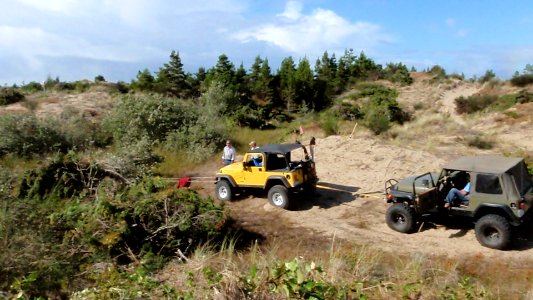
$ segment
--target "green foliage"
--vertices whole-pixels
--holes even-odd
[[[467,139],[467,145],[471,147],[475,147],[476,148],[485,150],[494,148],[493,147],[493,142],[484,138],[479,136],[475,136]]]
[[[533,83],[533,74],[515,74],[511,79],[510,81],[514,86],[523,87]]]
[[[326,135],[334,135],[338,133],[339,129],[339,125],[338,118],[334,112],[330,110],[325,112],[320,115],[319,124],[320,128],[323,130]]]
[[[362,85],[361,90],[357,96],[357,97],[365,100],[363,108],[364,114],[364,121],[368,128],[375,134],[380,134],[388,130],[394,121],[400,124],[410,119],[410,115],[401,109],[396,99],[399,93],[395,90],[376,85]]]
[[[26,93],[33,93],[44,90],[43,89],[43,87],[40,83],[33,81],[29,83],[21,86],[20,89],[22,91]]]
[[[103,78],[105,77],[101,75],[97,75],[96,77],[95,75],[94,81],[97,83],[106,82],[105,78]]]
[[[387,108],[383,106],[370,105],[367,109],[365,114],[365,118],[364,120],[367,127],[376,135],[380,134],[387,131],[391,127],[391,123]]]
[[[507,109],[518,103],[527,103],[533,101],[533,94],[528,92],[527,90],[523,90],[517,93],[499,96],[493,95],[474,95],[466,98],[461,96],[455,100],[456,110],[460,115],[464,113],[469,114],[484,110],[495,111],[502,111]]]
[[[462,114],[470,114],[475,112],[480,111],[494,104],[498,99],[498,97],[494,95],[474,95],[469,97],[465,97],[461,96],[455,99],[456,109],[457,113]]]
[[[0,139],[0,156],[10,153],[28,157],[33,154],[57,151],[64,152],[71,147],[67,139],[57,130],[61,126],[53,120],[44,121],[39,119],[33,115],[27,114],[19,114],[15,115],[6,115],[0,116],[0,132],[2,132],[2,139]]]
[[[496,76],[493,70],[487,70],[483,76],[479,78],[479,82],[482,83],[488,82],[496,78]]]
[[[145,91],[149,92],[154,90],[154,85],[155,79],[154,77],[148,69],[144,69],[143,71],[138,71],[138,73],[136,77],[136,80],[132,80],[131,84],[130,85],[131,89],[141,91]]]
[[[155,142],[160,142],[165,140],[168,133],[190,123],[194,122],[196,116],[188,111],[187,105],[182,101],[172,98],[165,98],[160,96],[144,95],[126,95],[121,97],[111,113],[105,118],[102,125],[108,132],[112,133],[116,141],[125,144],[134,143],[142,138]]]
[[[276,293],[283,293],[287,298],[291,299],[295,298],[300,299],[329,299],[342,298],[346,292],[325,281],[325,274],[321,267],[316,265],[314,262],[306,263],[295,257],[292,261],[284,262],[273,267],[269,275],[270,279],[271,290]]]
[[[102,285],[91,291],[104,293],[112,290],[110,284],[115,284],[127,290],[134,288],[144,293],[153,290],[158,290],[162,287],[147,276],[160,267],[179,250],[186,254],[207,241],[218,239],[226,225],[226,217],[222,206],[216,205],[211,198],[202,198],[195,191],[175,188],[158,179],[147,177],[129,186],[121,175],[106,169],[96,162],[86,162],[72,154],[57,157],[41,168],[28,171],[18,185],[19,192],[15,199],[13,180],[4,169],[0,169],[0,193],[11,196],[0,198],[0,244],[3,250],[0,254],[0,269],[5,270],[0,287],[1,291],[11,286],[12,292],[30,298],[45,294],[55,298],[63,298],[69,289],[74,289],[82,282],[86,287],[88,280],[98,282]],[[115,266],[125,263],[134,263],[138,265],[134,273],[117,272]]]
[[[433,76],[433,77],[431,80],[431,82],[438,82],[444,79],[446,79],[446,74],[445,69],[438,65],[434,65],[428,72],[429,74]]]
[[[6,105],[22,101],[26,97],[15,88],[8,88],[0,87],[0,105]]]
[[[392,82],[398,83],[402,85],[409,85],[414,82],[413,81],[406,66],[407,65],[405,65],[401,63],[396,64],[392,63],[388,63],[384,70],[383,69],[383,74],[384,78],[391,81]]]
[[[361,119],[364,115],[364,114],[361,109],[357,104],[352,104],[344,102],[342,102],[338,107],[336,113],[339,117],[345,120],[349,120],[352,121],[356,119]]]

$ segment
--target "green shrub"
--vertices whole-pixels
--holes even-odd
[[[367,127],[376,135],[380,134],[387,131],[391,127],[391,123],[390,119],[389,112],[385,106],[371,106],[366,112],[364,120]]]
[[[352,104],[344,102],[338,106],[336,114],[341,118],[345,120],[352,120],[363,118],[364,114],[361,110],[361,108],[357,105]]]
[[[0,116],[0,132],[2,132],[2,139],[0,139],[0,157],[9,153],[16,154],[22,156],[29,156],[33,154],[51,152],[55,151],[64,152],[72,146],[61,133],[56,129],[61,126],[52,120],[44,121],[38,119],[33,115],[23,114],[21,115],[6,115]]]
[[[105,288],[106,282],[116,284],[118,280],[108,276],[117,265],[134,262],[138,267],[135,272],[122,275],[138,280],[126,281],[138,288],[149,290],[158,286],[154,281],[144,280],[149,273],[159,268],[179,250],[187,256],[199,245],[212,240],[216,245],[226,228],[226,215],[222,206],[216,205],[211,198],[202,198],[196,191],[185,189],[176,189],[163,180],[146,177],[129,185],[125,184],[123,177],[94,161],[86,161],[73,154],[57,156],[44,166],[28,171],[22,178],[16,199],[11,178],[0,168],[0,192],[4,193],[4,186],[10,190],[5,193],[11,197],[0,197],[0,227],[2,252],[0,252],[0,267],[3,271],[0,290],[9,290],[28,299],[46,295],[53,298],[66,298],[66,294],[82,286],[87,287],[91,281],[96,280]],[[143,283],[138,287],[134,282]]]
[[[22,101],[25,98],[24,95],[14,88],[1,88],[0,86],[0,105],[6,105]]]
[[[319,122],[318,122],[320,127],[324,132],[327,135],[333,135],[338,134],[339,130],[339,125],[338,118],[334,112],[330,110],[320,114]]]
[[[468,97],[464,97],[462,96],[455,99],[456,111],[460,114],[470,114],[476,112],[481,111],[486,108],[495,103],[498,99],[498,97],[494,95],[475,95]]]
[[[514,86],[523,87],[533,83],[533,74],[519,74],[521,75],[516,75],[512,77],[510,81]]]
[[[21,86],[20,89],[25,92],[28,93],[34,93],[39,91],[43,91],[43,87],[40,83],[33,81],[29,83]]]
[[[150,141],[156,142],[160,142],[165,140],[168,133],[195,122],[197,117],[183,101],[172,98],[164,98],[159,96],[145,95],[124,95],[119,101],[110,114],[103,120],[103,125],[106,131],[113,134],[115,141],[125,144],[134,143],[136,141],[144,138]]]
[[[471,147],[473,147],[484,150],[492,149],[493,147],[493,142],[484,138],[479,136],[475,136],[467,139],[467,145]]]

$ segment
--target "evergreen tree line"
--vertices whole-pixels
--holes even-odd
[[[410,84],[412,80],[406,66],[401,63],[388,63],[385,67],[376,63],[362,52],[357,56],[350,48],[337,60],[335,54],[329,55],[327,51],[317,59],[313,69],[310,61],[305,57],[296,62],[291,56],[283,59],[279,68],[274,73],[267,59],[257,56],[250,69],[246,70],[242,63],[237,68],[224,53],[219,56],[216,65],[209,69],[201,67],[193,74],[184,71],[182,62],[178,52],[172,50],[169,61],[153,74],[147,69],[140,71],[129,87],[134,91],[152,92],[185,99],[196,99],[215,82],[220,83],[226,90],[230,91],[233,98],[229,103],[234,107],[227,107],[228,114],[234,116],[245,125],[254,127],[252,121],[245,118],[255,111],[254,119],[266,119],[303,110],[321,111],[329,106],[333,97],[343,92],[351,85],[359,81],[385,79],[402,84]]]

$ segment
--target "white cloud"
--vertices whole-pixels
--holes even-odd
[[[292,20],[296,20],[301,17],[301,13],[303,6],[301,2],[294,1],[290,1],[286,3],[285,11],[282,13],[277,15],[277,16],[286,18]]]
[[[284,12],[280,15],[282,18],[275,23],[260,25],[250,30],[243,30],[235,34],[233,37],[245,43],[255,40],[269,43],[275,45],[284,50],[298,54],[316,54],[332,48],[350,48],[369,49],[384,41],[390,42],[393,40],[381,31],[380,26],[366,22],[357,22],[353,23],[343,18],[332,11],[318,8],[308,15],[301,15],[301,8],[297,2],[289,2]]]

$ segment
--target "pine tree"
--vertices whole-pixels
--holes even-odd
[[[278,72],[277,77],[279,77],[279,88],[280,98],[282,103],[280,103],[286,107],[287,112],[291,112],[295,108],[296,92],[296,84],[295,75],[296,71],[295,64],[293,58],[289,56],[282,61],[280,68]]]

